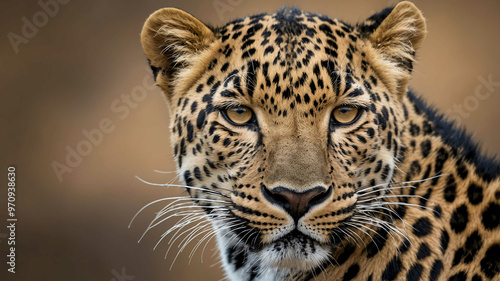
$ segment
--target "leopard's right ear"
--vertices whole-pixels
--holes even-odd
[[[141,40],[144,51],[149,60],[154,76],[156,82],[166,91],[171,85],[179,71],[191,65],[198,60],[197,56],[211,44],[215,39],[214,33],[211,29],[194,17],[184,11],[174,8],[164,8],[155,12],[146,20],[141,33]]]
[[[406,94],[407,88],[415,59],[415,53],[422,43],[426,35],[427,31],[425,19],[420,11],[413,3],[406,1],[402,1],[392,8],[388,8],[380,12],[375,14],[362,23],[358,25],[358,29],[368,40],[369,44],[373,47],[376,59],[379,63],[375,68],[379,69],[385,83],[392,90],[402,95]]]

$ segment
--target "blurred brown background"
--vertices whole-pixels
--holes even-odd
[[[177,252],[176,248],[164,259],[167,243],[162,243],[156,251],[151,250],[162,234],[170,225],[166,223],[146,236],[142,244],[137,241],[154,215],[164,205],[158,204],[141,213],[130,229],[127,228],[130,220],[142,206],[156,199],[181,193],[147,185],[137,180],[135,176],[154,182],[168,182],[173,175],[157,173],[153,170],[173,171],[168,129],[168,112],[159,89],[150,90],[151,78],[140,43],[139,34],[144,21],[151,12],[166,6],[178,7],[189,12],[205,22],[218,25],[237,17],[259,12],[273,11],[283,6],[296,4],[300,8],[340,18],[352,23],[360,21],[396,1],[261,1],[239,0],[191,1],[72,1],[58,6],[58,10],[45,18],[37,1],[4,1],[0,14],[1,79],[1,153],[3,176],[10,164],[17,167],[17,274],[6,274],[6,188],[0,189],[0,280],[220,280],[223,275],[213,256],[213,242],[208,247],[200,263],[200,249],[188,266],[190,248],[179,256],[172,270],[168,270]],[[500,152],[500,86],[500,2],[496,0],[486,1],[450,1],[415,1],[428,21],[429,34],[420,51],[412,83],[413,88],[431,103],[455,116],[454,107],[464,106],[462,122],[491,154]],[[68,145],[73,151],[87,139],[81,131],[98,129],[103,119],[111,122],[114,131],[104,134],[101,141],[87,149],[88,154],[59,181],[52,166],[55,161],[65,165]],[[34,17],[39,26],[36,32],[32,30],[15,49],[11,43],[12,33],[22,36],[25,16],[32,23]],[[476,89],[489,75],[496,85],[481,88],[481,94],[490,96],[481,101],[475,97]],[[137,94],[144,90],[143,100],[126,105],[121,95]],[[126,116],[124,106],[130,109]]]

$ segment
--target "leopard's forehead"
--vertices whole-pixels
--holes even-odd
[[[243,17],[228,23],[217,30],[222,34],[222,42],[231,39],[237,39],[242,35],[241,41],[246,42],[250,39],[254,40],[258,37],[264,39],[261,46],[272,45],[280,45],[284,42],[288,44],[297,44],[301,35],[310,39],[316,39],[319,31],[330,33],[334,33],[338,36],[343,37],[348,36],[353,30],[352,26],[337,19],[332,19],[326,16],[311,13],[294,8],[284,8],[273,13],[269,14],[264,13],[251,16]],[[269,39],[272,35],[276,36],[273,41]],[[331,39],[336,40],[336,36],[332,34]],[[262,28],[266,32],[258,33]],[[355,41],[355,37],[350,37]]]
[[[244,17],[229,23],[217,30],[220,42],[218,56],[213,59],[208,68],[212,79],[208,81],[220,80],[224,83],[217,85],[219,94],[228,98],[239,99],[241,103],[261,107],[265,113],[280,117],[286,117],[292,113],[301,118],[313,116],[341,96],[358,96],[363,94],[370,81],[376,83],[374,76],[365,73],[369,67],[362,35],[353,27],[339,20],[302,11],[295,8],[285,8],[274,13]]]

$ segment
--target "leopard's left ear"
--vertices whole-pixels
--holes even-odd
[[[179,72],[196,63],[201,64],[199,54],[204,50],[208,48],[215,39],[214,32],[207,26],[191,15],[181,10],[174,8],[165,8],[157,11],[150,16],[146,21],[142,30],[141,36],[141,40],[144,51],[149,60],[156,80],[166,93],[168,98],[171,93],[171,86],[177,79]]]
[[[425,20],[420,11],[413,3],[404,0],[392,8],[388,8],[372,16],[362,23],[358,25],[358,29],[362,35],[366,37],[376,51],[376,56],[381,65],[377,66],[387,74],[385,78],[386,82],[398,93],[405,94],[415,59],[415,51],[419,48],[425,37],[427,32]],[[395,71],[387,73],[387,69],[391,69]]]

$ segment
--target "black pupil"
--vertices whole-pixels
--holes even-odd
[[[233,110],[235,112],[240,115],[244,114],[246,111],[244,108],[237,108]]]
[[[340,113],[345,114],[351,111],[353,109],[348,107],[347,107],[343,107],[339,109],[340,111]]]

